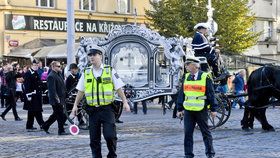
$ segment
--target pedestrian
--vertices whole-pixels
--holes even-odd
[[[24,79],[23,80],[24,75],[21,71],[23,70],[19,69],[19,72],[16,73],[16,103],[20,97],[21,102],[25,101],[24,100],[23,95],[23,91],[22,87]]]
[[[70,73],[66,79],[66,88],[67,92],[71,92],[69,91],[71,90],[76,87],[76,86],[78,82],[80,77],[79,70],[77,64],[73,63],[71,65],[70,63],[69,69]]]
[[[41,61],[39,61],[38,64],[38,68],[37,72],[38,72],[40,79],[41,77],[44,72],[44,70],[43,65]]]
[[[237,73],[233,81],[232,80],[233,87],[232,85],[233,89],[233,93],[236,95],[240,95],[245,93],[244,90],[245,86],[245,82],[244,79],[246,75],[246,71],[243,69],[241,70],[240,70],[238,74]],[[238,108],[238,105],[236,104],[239,104],[239,107],[240,109],[245,107],[245,97],[243,96],[241,96],[234,99],[232,106],[232,108]]]
[[[44,81],[48,80],[47,79],[48,73],[48,67],[44,67],[44,71],[41,76],[41,80]]]
[[[198,23],[198,24],[194,26],[194,28],[196,31],[196,32],[193,38],[192,44],[191,44],[194,51],[196,57],[201,56],[205,57],[207,59],[207,63],[212,67],[215,78],[219,76],[218,59],[218,56],[217,58],[216,53],[214,47],[211,46],[206,36],[208,31],[209,26],[208,25],[207,23]],[[203,68],[202,69],[203,71],[207,71]]]
[[[28,111],[27,112],[27,117],[26,128],[28,132],[33,131],[37,129],[34,125],[34,117],[41,128],[44,122],[42,112],[43,112],[42,103],[42,82],[38,73],[38,61],[34,60],[32,61],[32,65],[30,69],[25,73],[24,80],[24,84],[23,88],[24,94],[24,104],[23,109]]]
[[[215,117],[217,113],[216,111],[218,107],[215,100],[213,84],[211,79],[208,74],[204,72],[199,70],[200,66],[198,59],[194,57],[186,59],[187,68],[189,71],[184,76],[182,87],[178,94],[178,112],[177,114],[180,119],[184,115],[184,146],[185,158],[194,158],[193,149],[193,134],[196,123],[200,128],[205,146],[205,153],[208,158],[214,157],[215,153],[213,146],[213,139],[210,131],[208,125],[208,109],[207,105],[211,104],[210,105],[211,116]]]
[[[5,116],[9,111],[10,110],[12,109],[15,120],[16,121],[22,121],[22,119],[18,116],[16,108],[16,77],[15,68],[10,64],[8,64],[7,67],[7,73],[3,74],[5,75],[6,82],[7,84],[7,88],[6,97],[7,107],[4,111],[0,116],[4,121],[6,121]]]
[[[228,80],[231,76],[229,72],[227,70],[226,72],[220,75],[219,78],[221,78],[220,83],[217,87],[216,90],[217,91],[221,93],[225,94],[229,91]]]
[[[144,100],[142,102],[141,100],[142,106],[142,110],[144,115],[148,114],[147,113],[147,102],[148,101]],[[134,102],[133,114],[137,114],[138,112],[138,105],[137,107],[138,103],[139,102]]]
[[[7,64],[3,65],[3,67],[0,73],[1,81],[1,108],[7,107],[7,101],[6,100],[8,92],[8,90],[5,74],[6,74],[8,70],[7,69]],[[6,106],[4,106],[5,104]]]
[[[70,73],[66,79],[65,85],[66,83],[66,88],[67,94],[73,90],[76,86],[78,82],[80,77],[79,70],[77,64],[73,63],[69,66]],[[80,126],[85,125],[86,125],[85,122],[84,122],[82,117],[83,117],[81,112],[79,111],[78,115],[77,118],[78,116],[78,121]],[[67,103],[66,104],[67,111],[69,116],[73,107],[73,104]]]
[[[66,135],[69,133],[66,133],[64,127],[65,117],[66,117],[63,111],[63,106],[65,105],[66,89],[64,82],[64,80],[61,73],[61,64],[57,61],[53,61],[51,64],[52,70],[49,74],[47,80],[49,102],[52,106],[53,112],[48,119],[42,126],[41,128],[48,134],[49,134],[49,129],[52,124],[56,121],[57,121],[58,125],[58,135]]]
[[[124,84],[114,69],[109,66],[102,63],[102,58],[105,52],[104,49],[94,44],[88,51],[88,55],[91,66],[86,68],[80,79],[76,88],[78,89],[78,93],[75,100],[74,106],[72,110],[72,114],[76,115],[78,111],[78,105],[85,93],[87,103],[86,110],[89,115],[89,123],[90,145],[92,153],[93,158],[102,158],[101,149],[101,127],[103,127],[103,135],[107,143],[107,147],[109,151],[107,158],[117,158],[116,149],[117,142],[116,127],[115,122],[116,122],[114,110],[113,109],[114,91],[118,91],[117,92],[123,103],[123,105],[126,111],[130,111],[130,108],[127,102],[127,100],[121,88],[125,85]]]

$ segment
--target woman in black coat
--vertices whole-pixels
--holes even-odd
[[[33,126],[34,122],[34,118],[36,118],[37,122],[39,125],[41,127],[43,123],[44,123],[42,114],[43,110],[42,105],[42,94],[41,90],[42,84],[41,80],[37,71],[38,67],[38,65],[37,61],[33,61],[32,67],[27,71],[24,77],[24,85],[23,89],[25,98],[23,109],[26,110],[28,110],[27,114],[27,118],[26,129],[29,130],[34,130],[38,129]]]
[[[13,65],[8,64],[7,67],[7,73],[4,74],[7,88],[5,93],[6,97],[5,98],[7,102],[7,107],[4,111],[0,116],[2,119],[6,121],[5,116],[9,111],[10,110],[12,109],[14,115],[15,121],[21,121],[22,119],[18,116],[16,108],[15,94],[16,92],[16,81],[15,72],[12,66]]]

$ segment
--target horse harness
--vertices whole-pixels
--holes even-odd
[[[274,85],[270,83],[269,78],[268,80],[267,76],[265,72],[265,68],[268,66],[263,66],[265,67],[262,67],[260,79],[260,84],[261,86],[257,88],[254,89],[256,90],[260,90],[264,88],[273,88],[271,89],[278,91],[276,92],[280,93],[280,90],[274,86]],[[264,75],[265,79],[268,83],[268,85],[263,85],[263,77]]]
[[[266,74],[265,69],[267,66],[266,64],[264,67],[262,67],[260,79],[260,84],[261,86],[257,88],[255,88],[256,91],[266,88],[271,88],[279,93],[280,93],[280,90],[274,86],[274,85],[270,83],[269,79],[268,79]],[[276,101],[276,102],[271,103],[267,105],[260,107],[256,107],[248,105],[249,108],[258,109],[268,108],[269,107],[275,105],[273,104],[277,104],[280,103],[280,101]],[[268,82],[268,85],[263,85],[263,77],[266,79],[264,80]]]

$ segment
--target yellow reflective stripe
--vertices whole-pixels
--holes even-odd
[[[202,103],[192,103],[184,102],[184,104],[182,105],[187,106],[191,106],[200,107],[204,107],[204,102]]]
[[[189,99],[192,100],[199,100],[204,99],[204,100],[208,98],[205,96],[186,96],[189,101]]]
[[[87,104],[91,106],[93,105],[97,105],[98,101],[97,103],[97,99],[92,100],[88,100],[87,98]],[[109,104],[112,103],[113,100],[111,99],[106,99],[105,98],[105,103]],[[104,102],[100,102],[103,103],[104,103]],[[103,99],[102,98],[102,100],[103,100]]]
[[[110,95],[110,96],[114,94],[112,91],[107,91],[109,92],[105,92],[104,91],[104,95]],[[88,97],[92,95],[91,93],[85,93],[85,96]],[[102,96],[103,94],[102,92],[99,92],[99,95]],[[96,94],[96,92],[93,93]]]
[[[93,95],[90,93],[85,93],[86,98],[87,97]]]
[[[88,104],[97,103],[97,99],[92,99],[94,100],[88,99],[87,98],[87,102]]]

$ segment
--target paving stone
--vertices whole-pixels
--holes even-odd
[[[117,149],[118,157],[123,158],[178,158],[183,157],[184,153],[183,143],[184,135],[183,124],[177,119],[172,119],[172,111],[167,110],[167,114],[163,116],[160,107],[153,104],[153,108],[148,106],[148,114],[144,115],[140,113],[136,115],[124,112],[121,119],[125,123],[117,124],[118,136],[118,142]],[[7,121],[0,120],[0,158],[24,158],[37,157],[44,158],[55,157],[64,158],[91,157],[91,153],[89,145],[89,136],[87,130],[81,130],[79,135],[75,136],[70,135],[66,136],[57,136],[57,123],[53,124],[50,128],[51,135],[47,135],[44,131],[28,132],[25,130],[26,118],[26,111],[22,110],[22,104],[18,103],[17,109],[20,117],[24,120],[15,122],[11,111],[6,117]],[[280,158],[280,110],[278,107],[274,109],[271,108],[267,110],[268,121],[276,128],[276,132],[266,132],[262,131],[260,123],[255,122],[255,129],[248,132],[242,131],[240,127],[240,121],[243,115],[243,110],[237,109],[233,109],[231,116],[225,125],[212,131],[214,139],[214,147],[216,151],[216,157],[221,158]],[[197,157],[202,158],[206,157],[204,145],[201,134],[199,130],[195,130],[194,135],[194,153]],[[47,119],[52,112],[50,105],[44,105],[44,119]],[[102,137],[102,153],[105,158],[108,151],[104,140]],[[35,127],[39,128],[35,120]],[[3,108],[0,111],[3,112]]]

